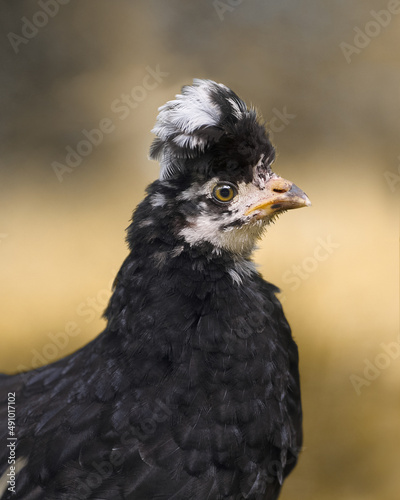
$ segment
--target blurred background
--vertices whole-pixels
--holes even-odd
[[[13,373],[56,360],[85,344],[105,327],[101,315],[110,296],[111,282],[128,251],[123,238],[133,209],[143,196],[145,187],[158,176],[158,165],[146,159],[158,108],[195,77],[212,79],[230,86],[244,101],[257,107],[269,125],[278,153],[275,171],[305,189],[314,206],[285,214],[268,232],[255,256],[263,275],[282,289],[281,299],[300,349],[305,439],[301,462],[284,485],[282,500],[398,500],[400,486],[399,206],[400,180],[400,3],[394,0],[356,0],[349,2],[234,0],[187,2],[180,0],[121,1],[89,0],[79,2],[63,0],[21,1],[1,0],[0,89],[0,326],[1,338],[0,371]]]

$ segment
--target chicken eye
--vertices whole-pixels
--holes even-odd
[[[237,194],[237,190],[235,186],[229,183],[225,182],[216,185],[213,190],[213,197],[216,201],[224,203],[230,202]]]

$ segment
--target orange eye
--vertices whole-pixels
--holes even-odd
[[[213,190],[213,196],[216,201],[224,203],[230,202],[237,194],[237,190],[235,186],[229,183],[225,182],[216,185]]]

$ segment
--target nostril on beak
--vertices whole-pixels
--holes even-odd
[[[278,178],[274,180],[272,187],[272,191],[276,193],[285,193],[289,191],[291,189],[292,185],[289,181],[285,181],[287,180],[280,178]]]

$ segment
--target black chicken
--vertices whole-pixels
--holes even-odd
[[[1,377],[1,402],[0,495],[2,499],[35,500],[107,499],[158,500],[276,500],[284,479],[295,466],[302,441],[302,425],[297,349],[276,294],[279,289],[262,279],[250,258],[256,241],[274,218],[285,210],[311,205],[306,195],[295,185],[271,172],[275,151],[255,113],[226,86],[207,80],[195,80],[193,85],[184,87],[181,94],[160,108],[150,155],[161,162],[161,177],[147,188],[147,196],[135,211],[127,235],[130,251],[117,276],[113,293],[105,313],[107,328],[88,345],[59,361],[27,373]],[[16,420],[7,425],[7,398],[15,398]],[[15,422],[15,439],[10,435]]]

